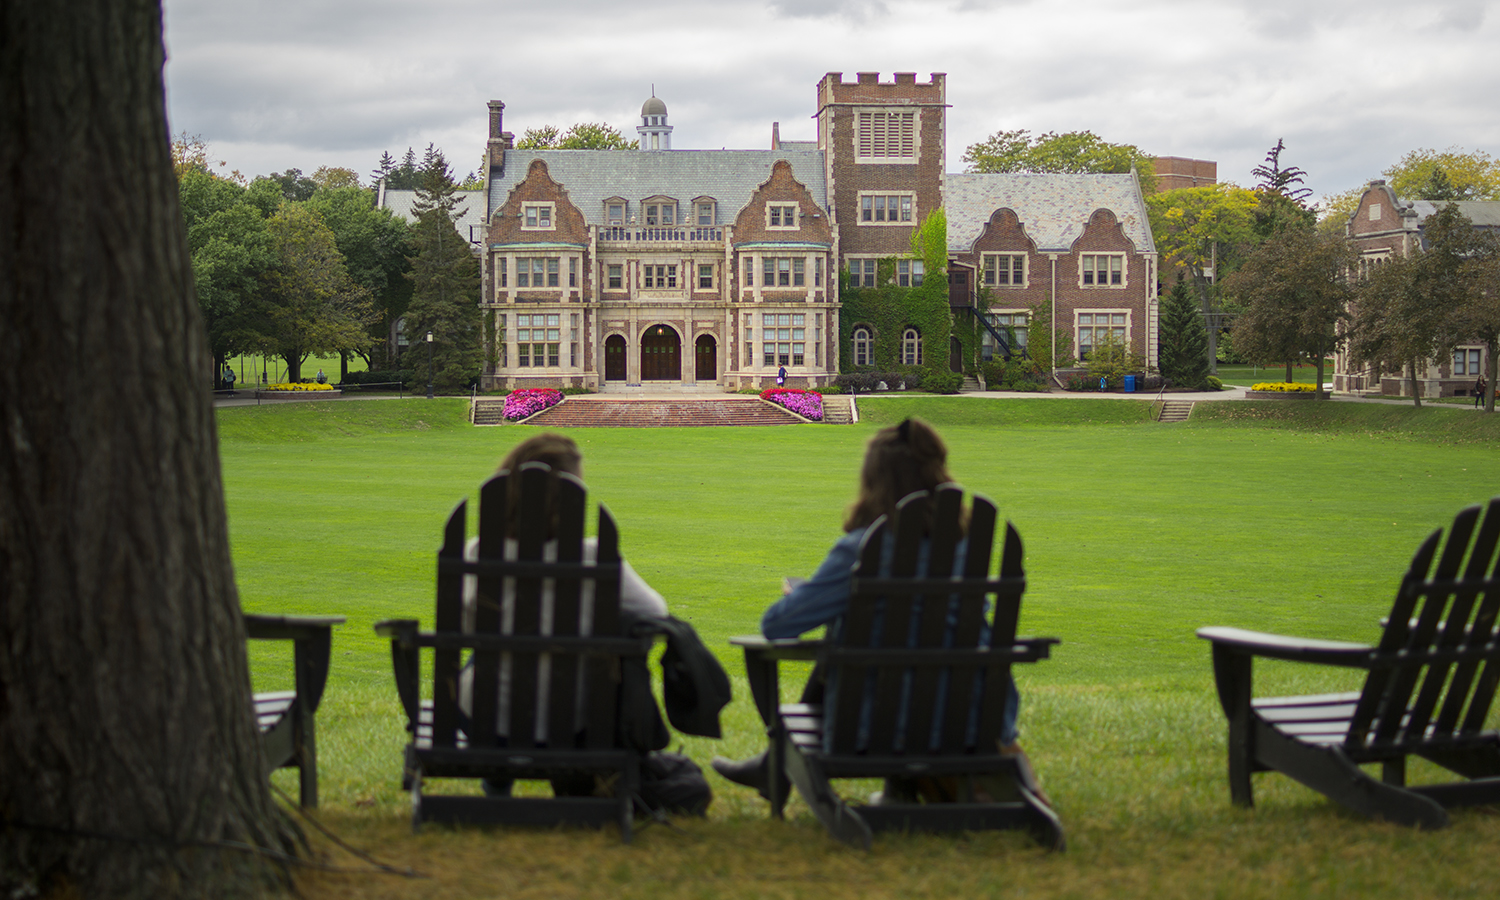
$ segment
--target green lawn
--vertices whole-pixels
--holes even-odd
[[[601,878],[615,896],[943,896],[995,892],[1004,884],[1040,896],[1491,896],[1500,865],[1500,821],[1481,812],[1458,813],[1455,829],[1427,835],[1360,821],[1279,775],[1258,775],[1255,811],[1228,807],[1221,721],[1199,625],[1222,624],[1327,638],[1372,639],[1414,547],[1462,506],[1500,492],[1500,422],[1461,411],[1309,402],[1201,404],[1186,425],[1154,425],[1144,401],[894,397],[860,399],[861,425],[724,429],[577,430],[591,492],[617,515],[627,558],[721,654],[737,685],[723,741],[684,740],[694,758],[752,753],[764,740],[727,637],[753,631],[784,575],[808,575],[838,535],[865,441],[877,425],[920,414],[941,428],[957,478],[995,499],[1025,539],[1028,583],[1021,630],[1063,639],[1052,659],[1020,672],[1023,738],[1069,832],[1070,852],[1049,858],[1014,836],[881,839],[870,858],[834,846],[798,803],[788,823],[764,822],[764,803],[712,776],[717,797],[708,823],[688,823],[686,834],[651,828],[629,849],[605,835],[429,830],[420,839],[405,836],[407,800],[398,787],[402,733],[387,648],[374,638],[371,623],[394,615],[431,621],[434,554],[442,519],[531,428],[469,428],[461,400],[352,401],[222,409],[218,417],[235,564],[244,607],[251,611],[348,615],[335,637],[333,676],[319,720],[324,815],[340,829],[415,865],[442,868],[458,895],[590,895]],[[1340,689],[1349,675],[1269,664],[1258,669],[1260,692]],[[335,879],[315,882],[328,896],[414,896],[432,885]],[[257,689],[288,686],[280,653],[255,648],[252,659]],[[504,846],[525,858],[490,878],[485,860]]]
[[[1285,366],[1260,366],[1219,364],[1217,375],[1225,385],[1250,386],[1256,383],[1269,382],[1283,382],[1286,376]],[[1315,383],[1317,379],[1317,369],[1312,363],[1293,366],[1293,383]],[[1333,372],[1332,359],[1325,365],[1324,376],[1326,381],[1331,381]]]

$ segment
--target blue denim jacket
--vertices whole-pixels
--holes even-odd
[[[850,572],[858,560],[859,547],[867,529],[859,528],[845,534],[835,544],[813,575],[769,607],[763,615],[761,626],[763,635],[771,639],[794,638],[823,625],[828,625],[830,638],[838,637],[850,595]],[[1020,701],[1013,679],[1008,687],[1008,699],[1001,729],[1001,743],[1007,745],[1015,742],[1017,735],[1016,722]],[[867,739],[871,702],[866,703],[861,715],[861,744]],[[924,543],[918,562],[918,572],[925,572],[927,564],[927,548]],[[967,544],[959,544],[954,564],[961,569]],[[883,555],[888,559],[894,547],[894,536],[887,534]],[[971,712],[970,732],[977,728],[977,709]],[[981,637],[981,642],[988,643],[988,633]]]

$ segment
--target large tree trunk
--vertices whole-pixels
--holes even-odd
[[[202,375],[213,363],[196,301],[170,157],[163,99],[161,11],[156,0],[7,0],[0,13],[0,351],[0,748],[0,896],[66,893],[87,897],[230,897],[258,892],[275,871],[263,856],[221,846],[226,840],[282,852],[293,848],[296,832],[272,800],[252,719],[244,636],[231,565],[210,395]]]
[[[1418,380],[1417,369],[1417,360],[1408,361],[1409,382],[1415,407],[1421,407],[1421,387]]]

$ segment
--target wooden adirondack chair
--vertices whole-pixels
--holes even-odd
[[[1497,541],[1500,537],[1500,498],[1494,498],[1481,518],[1481,506],[1468,507],[1457,514],[1442,552],[1438,553],[1442,529],[1435,530],[1419,547],[1401,583],[1378,645],[1291,638],[1230,628],[1202,628],[1196,633],[1213,644],[1213,662],[1219,698],[1229,722],[1228,756],[1231,799],[1239,805],[1252,806],[1252,772],[1278,770],[1356,812],[1410,826],[1439,829],[1449,823],[1448,808],[1500,802],[1500,734],[1483,728],[1500,679],[1500,645],[1495,628],[1500,601],[1495,569]],[[1252,661],[1258,657],[1368,669],[1362,691],[1293,697],[1252,698]],[[1469,779],[1446,784],[1406,786],[1406,759],[1411,755],[1422,757]],[[1358,766],[1381,762],[1383,776],[1377,781]]]
[[[615,522],[604,506],[599,507],[596,563],[584,564],[585,486],[575,477],[561,473],[553,503],[547,503],[548,466],[533,462],[489,480],[480,490],[479,555],[474,562],[464,558],[467,501],[460,502],[448,519],[438,559],[435,631],[420,633],[416,619],[377,623],[376,632],[391,639],[396,683],[412,737],[406,749],[405,787],[412,792],[414,831],[425,821],[546,825],[619,823],[624,841],[631,839],[633,797],[638,789],[641,752],[620,745],[616,733],[621,660],[646,654],[652,639],[627,637],[621,628],[619,598],[621,568]],[[423,791],[427,778],[543,779],[581,773],[617,776],[613,797],[524,798],[433,795]],[[505,559],[508,478],[522,478],[521,519],[514,560]],[[459,695],[461,654],[473,650],[471,728],[465,733]],[[478,577],[478,599],[474,632],[462,631],[464,576]],[[420,700],[420,650],[433,649],[431,701]],[[511,633],[502,633],[500,602],[507,580],[513,584],[514,620]],[[498,683],[503,656],[510,660],[510,697],[500,698]],[[592,625],[588,637],[579,628],[586,596],[592,594]],[[550,585],[552,633],[541,633],[544,596]],[[538,684],[550,659],[545,706],[538,705]],[[555,561],[545,560],[550,523],[555,523]],[[536,740],[538,721],[546,723],[546,743]],[[508,701],[508,722],[501,719],[502,708]]]
[[[245,614],[244,618],[248,637],[253,640],[293,640],[294,691],[256,693],[253,698],[257,722],[265,752],[268,775],[277,768],[297,768],[299,772],[300,805],[314,809],[318,804],[315,717],[329,672],[332,626],[344,623],[345,617],[300,617]]]
[[[998,578],[988,576],[997,515],[990,500],[974,496],[962,572],[954,572],[955,551],[962,540],[961,489],[952,485],[903,498],[894,521],[878,520],[864,536],[839,641],[771,640],[756,636],[732,639],[744,649],[752,692],[768,730],[771,772],[785,770],[803,799],[836,838],[868,849],[874,830],[950,831],[1024,827],[1054,849],[1063,848],[1062,826],[1049,806],[1035,795],[1014,757],[1001,754],[998,743],[1012,664],[1046,659],[1056,638],[1016,638],[1016,626],[1025,580],[1020,537],[1007,522]],[[974,776],[1009,775],[1015,784],[1015,799],[993,802],[915,803],[848,804],[831,788],[830,779],[904,777],[956,778],[969,786]],[[816,659],[829,678],[823,704],[780,704],[778,664],[782,659]],[[935,505],[926,576],[917,576],[928,503]],[[778,779],[771,778],[772,815],[780,817],[785,800]],[[894,553],[884,560],[886,535],[894,534]],[[993,597],[993,617],[986,621],[987,599]],[[985,624],[991,629],[988,645],[981,641]]]

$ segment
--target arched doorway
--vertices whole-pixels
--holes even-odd
[[[681,342],[678,333],[670,326],[658,324],[649,327],[641,339],[641,381],[680,381],[682,377],[681,358]]]
[[[704,334],[697,338],[695,344],[695,379],[700,382],[714,382],[717,378],[716,367],[717,353],[716,342],[712,335]]]
[[[624,337],[620,335],[610,335],[605,341],[605,353],[604,376],[606,381],[624,381],[627,377],[626,342]]]

